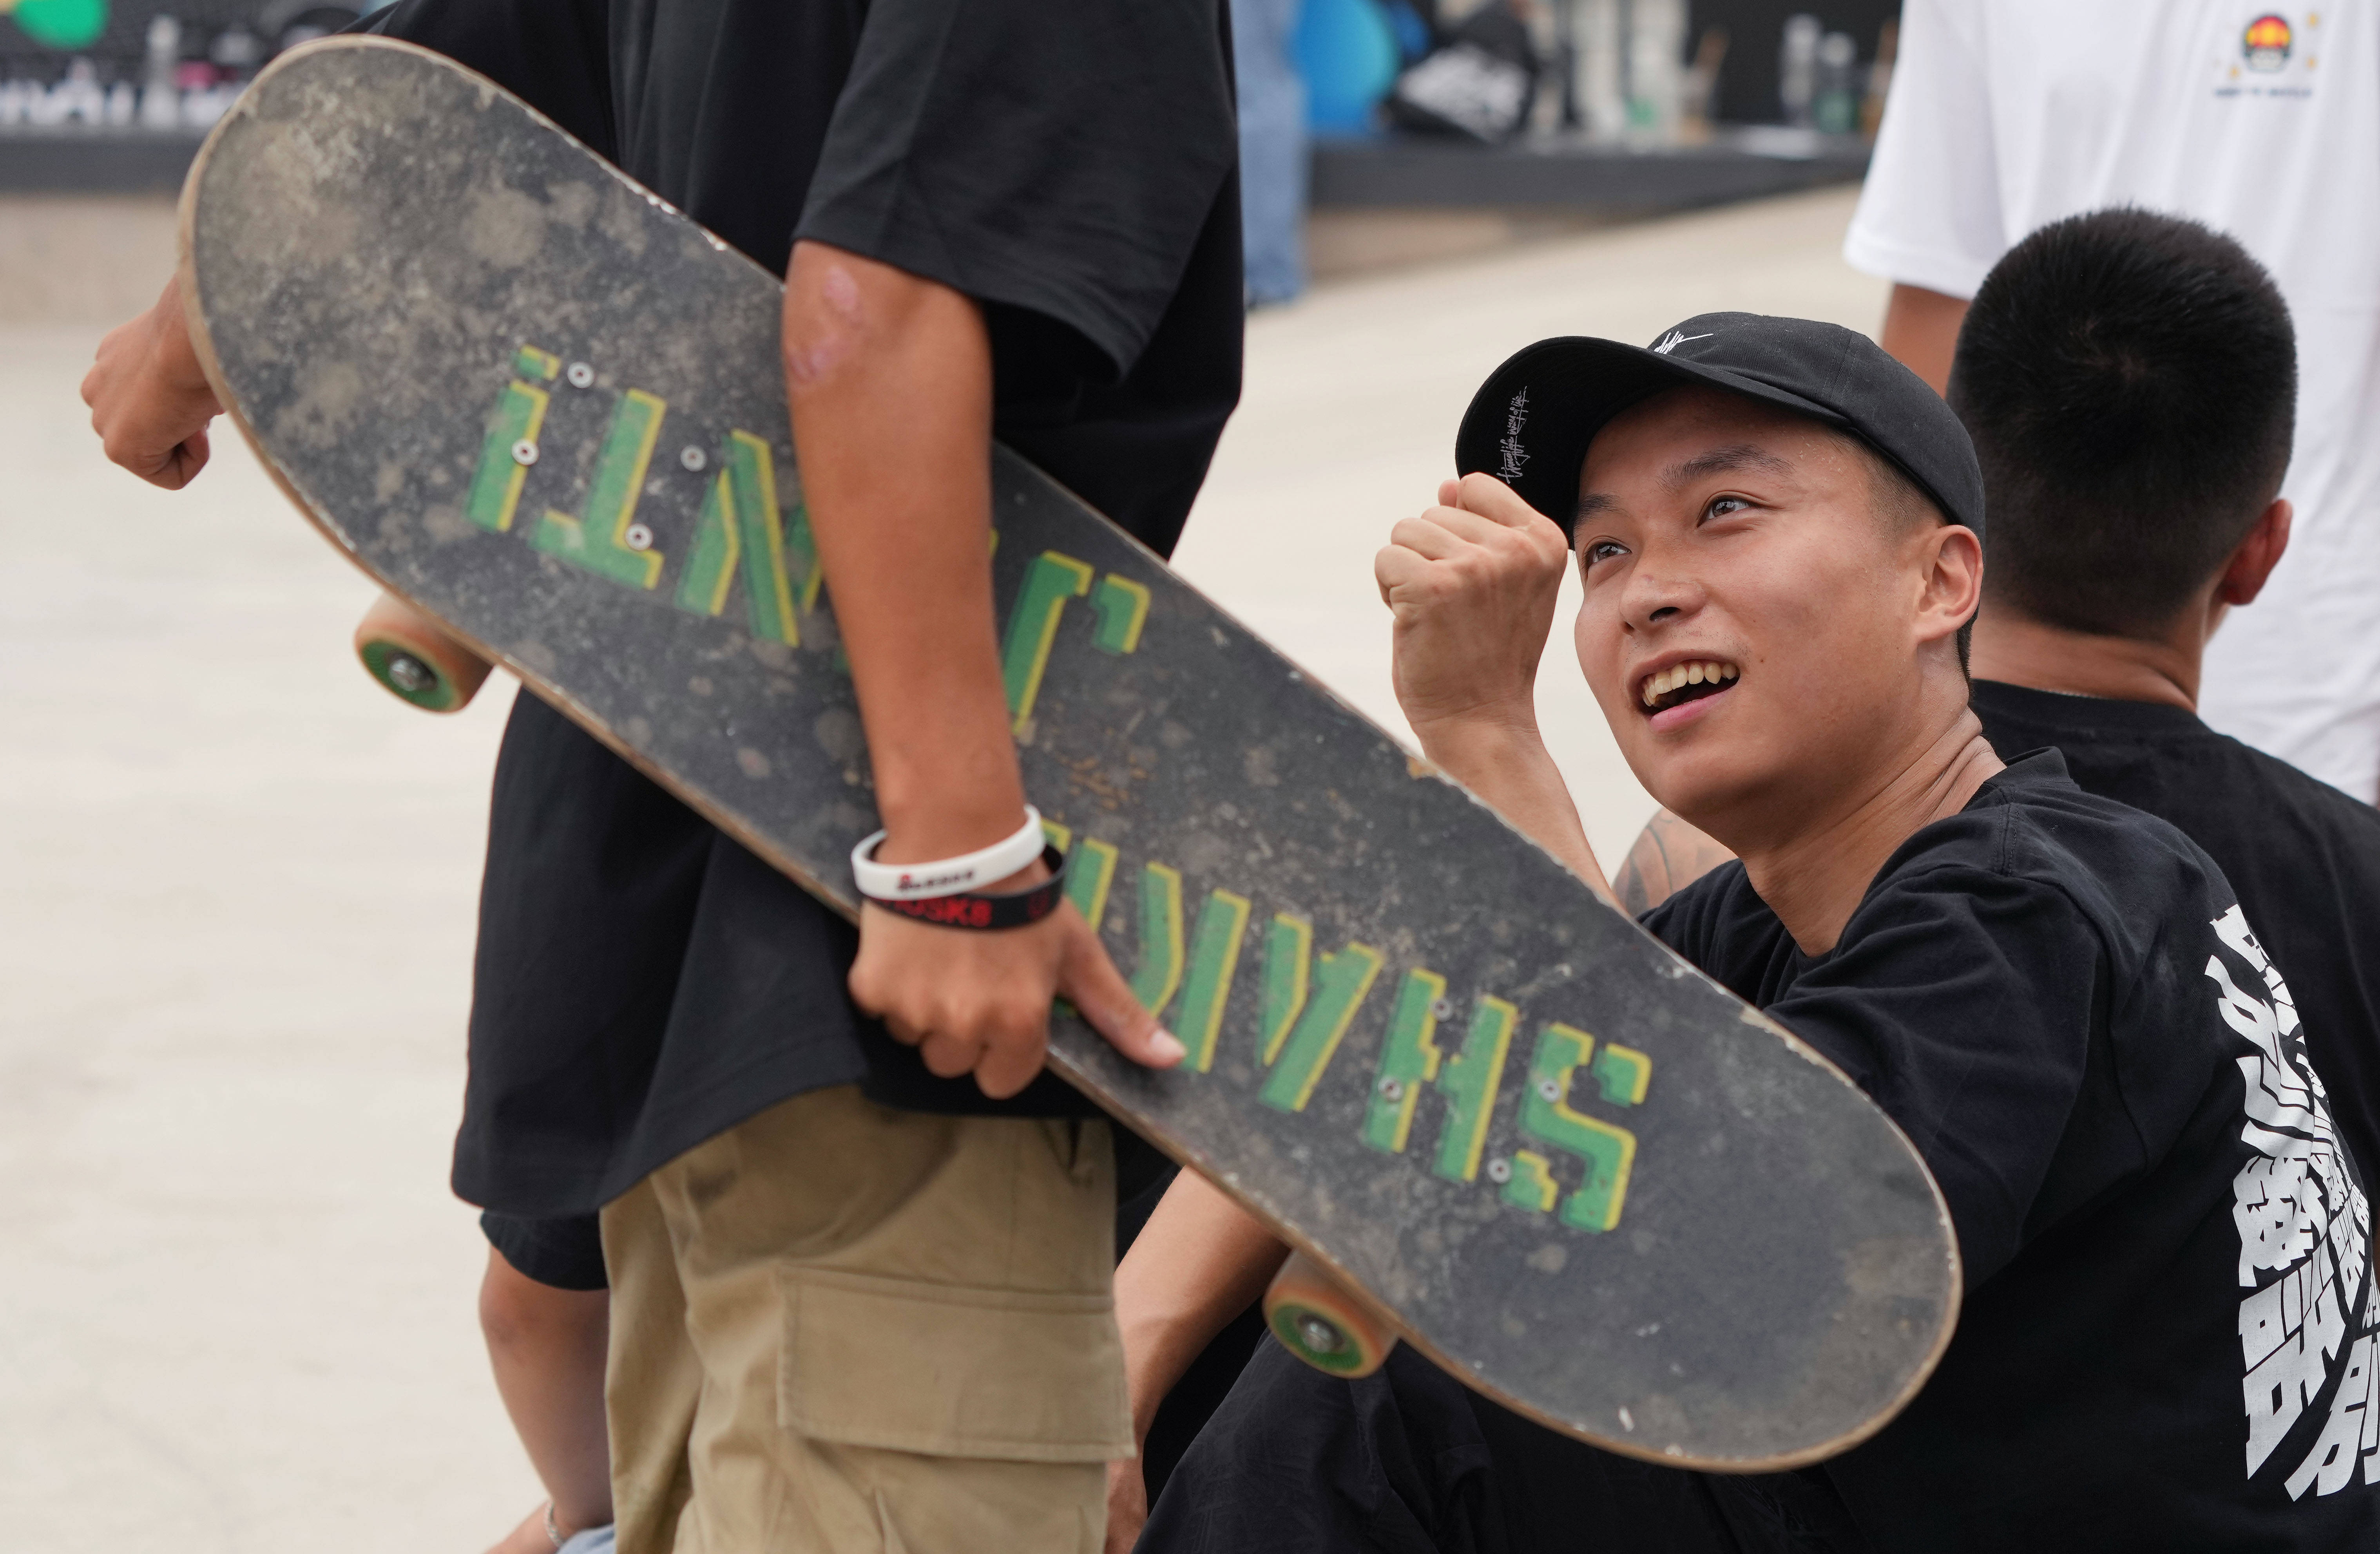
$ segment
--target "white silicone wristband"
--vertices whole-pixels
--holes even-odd
[[[1041,856],[1045,842],[1039,813],[1028,804],[1024,823],[1018,832],[999,843],[974,853],[944,860],[897,865],[873,862],[873,853],[888,833],[881,830],[863,839],[853,850],[851,861],[856,886],[862,896],[881,900],[916,900],[938,898],[980,890],[1021,870]]]

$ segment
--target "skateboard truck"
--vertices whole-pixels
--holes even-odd
[[[1277,1341],[1299,1359],[1330,1375],[1352,1378],[1369,1375],[1379,1368],[1397,1342],[1395,1329],[1302,1253],[1293,1251],[1268,1287],[1262,1302],[1268,1327]]]
[[[414,706],[436,712],[455,712],[469,703],[490,674],[492,665],[463,646],[413,607],[384,592],[361,620],[354,637],[355,649],[368,673],[392,693]]]

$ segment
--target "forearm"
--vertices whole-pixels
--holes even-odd
[[[974,302],[946,287],[821,244],[796,245],[785,297],[784,343],[792,423],[806,501],[866,727],[879,808],[890,834],[880,856],[893,862],[949,856],[980,847],[1016,829],[1024,801],[1007,716],[993,615],[990,558],[990,348]]]
[[[1534,717],[1536,677],[1570,552],[1565,534],[1499,480],[1476,473],[1440,484],[1438,506],[1396,525],[1374,565],[1383,600],[1396,616],[1392,673],[1398,699],[1427,758],[1609,899],[1610,890],[1585,834],[1561,774],[1543,744]]]
[[[203,399],[211,408],[214,399],[188,329],[188,310],[179,274],[168,280],[150,314],[154,357],[161,379],[168,388],[190,400]]]
[[[1945,393],[1954,359],[1958,336],[1970,304],[1966,300],[1910,285],[1895,284],[1890,294],[1879,344],[1940,394]]]
[[[784,298],[783,346],[791,417],[806,504],[859,704],[884,839],[875,854],[880,863],[915,863],[973,852],[1021,832],[1025,800],[997,643],[990,567],[991,349],[977,304],[951,288],[842,250],[806,241],[795,246]],[[1078,910],[1063,903],[1039,922],[990,934],[911,920],[871,906],[862,911],[858,953],[845,982],[856,1003],[943,1079],[971,1073],[987,1096],[1014,1096],[1042,1068],[1052,996],[1064,999],[1133,1062],[1163,1068],[1180,1061],[1184,1050],[1137,1001]],[[1045,878],[1039,856],[987,889],[1022,889]]]
[[[1524,834],[1559,858],[1605,898],[1613,894],[1587,838],[1566,784],[1532,719],[1512,714],[1415,724],[1426,756],[1443,771],[1463,784]]]
[[[1256,1301],[1287,1256],[1288,1247],[1196,1172],[1184,1170],[1167,1192],[1116,1272],[1115,1289],[1118,1320],[1123,1332],[1135,1433],[1144,1436],[1158,1407],[1192,1362],[1232,1318]]]

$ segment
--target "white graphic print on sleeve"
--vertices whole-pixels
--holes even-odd
[[[2239,1284],[2249,1293],[2239,1309],[2248,1433],[2245,1468],[2253,1477],[2335,1378],[2326,1424],[2311,1451],[2290,1467],[2285,1485],[2292,1498],[2336,1493],[2356,1479],[2380,1485],[2380,1400],[2374,1395],[2375,1336],[2368,1283],[2369,1213],[2363,1195],[2350,1177],[2330,1120],[2324,1088],[2304,1056],[2297,1013],[2287,987],[2235,905],[2212,924],[2222,945],[2243,960],[2270,999],[2241,989],[2222,954],[2211,954],[2204,972],[2217,987],[2219,1014],[2253,1051],[2238,1059],[2246,1085],[2242,1139],[2254,1153],[2235,1179],[2235,1219],[2240,1236]]]

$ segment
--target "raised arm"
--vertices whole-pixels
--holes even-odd
[[[990,449],[993,370],[988,334],[975,302],[949,287],[838,249],[806,241],[795,247],[784,297],[783,347],[793,428],[808,507],[859,701],[886,838],[876,856],[886,864],[937,860],[984,848],[1018,830],[1026,804],[999,666],[990,561]],[[987,933],[930,925],[868,907],[850,983],[853,997],[944,1077],[973,1072],[985,1093],[1001,1098],[1017,1092],[1041,1069],[1051,997],[1062,993],[1124,1054],[1150,1066],[1171,1066],[1184,1050],[1137,1002],[1081,917],[1069,904],[1035,925]],[[1020,890],[1046,877],[1038,862],[989,890]]]
[[[1398,698],[1427,757],[1609,898],[1611,891],[1588,843],[1566,784],[1540,736],[1536,719],[1535,680],[1570,553],[1562,530],[1494,478],[1476,474],[1440,486],[1439,505],[1397,524],[1376,561],[1376,579],[1394,616],[1394,682]]]
[[[1938,395],[1946,392],[1959,334],[1970,304],[1964,299],[1899,282],[1892,288],[1879,342],[1888,352],[1928,383]]]

